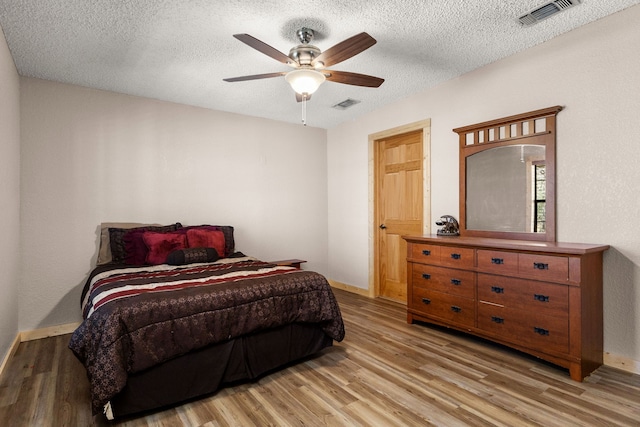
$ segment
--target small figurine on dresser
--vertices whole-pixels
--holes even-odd
[[[437,230],[437,235],[442,236],[459,236],[459,225],[457,221],[453,216],[449,215],[444,215],[434,224],[443,227]]]

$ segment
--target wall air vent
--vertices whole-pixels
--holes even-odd
[[[332,106],[332,108],[338,109],[340,110],[344,110],[351,107],[352,106],[361,102],[361,101],[349,98]]]
[[[581,0],[555,0],[543,5],[520,17],[518,20],[523,26],[531,26],[557,13],[568,9],[581,3]]]

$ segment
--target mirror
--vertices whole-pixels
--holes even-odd
[[[466,158],[467,191],[466,196],[466,225],[468,229],[488,231],[540,233],[545,232],[545,212],[546,190],[545,169],[545,145],[516,145],[493,148],[478,152]]]
[[[562,107],[557,106],[453,130],[460,136],[460,236],[467,236],[549,241],[555,241],[555,117]]]

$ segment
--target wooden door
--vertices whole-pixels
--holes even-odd
[[[422,235],[423,228],[423,131],[419,130],[393,136],[375,141],[376,147],[375,167],[377,172],[376,179],[375,209],[377,242],[376,248],[377,262],[378,296],[389,298],[406,303],[407,293],[407,266],[406,259],[407,245],[402,235]]]

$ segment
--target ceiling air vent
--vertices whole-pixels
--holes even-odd
[[[340,110],[344,110],[351,107],[352,106],[361,102],[361,101],[349,98],[345,100],[332,106],[332,108],[338,109]]]
[[[518,20],[523,26],[530,26],[551,16],[557,13],[568,9],[581,3],[581,0],[555,0],[543,5],[520,17]]]

